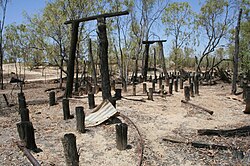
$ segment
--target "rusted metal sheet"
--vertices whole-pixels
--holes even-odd
[[[92,113],[86,117],[85,118],[85,123],[86,127],[89,127],[96,126],[102,123],[107,120],[111,117],[115,115],[115,114],[119,112],[115,109],[115,108],[109,101],[105,101],[105,102],[102,107],[99,108],[96,112]]]

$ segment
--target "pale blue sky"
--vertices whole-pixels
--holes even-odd
[[[12,1],[8,4],[7,8],[6,21],[6,25],[9,24],[16,22],[18,24],[22,23],[24,20],[23,11],[25,11],[30,15],[37,14],[35,13],[41,12],[41,10],[45,7],[46,3],[46,0],[10,0]]]
[[[25,20],[23,15],[23,11],[25,11],[30,15],[37,14],[35,13],[41,12],[41,10],[45,7],[46,3],[47,0],[11,0],[11,1],[8,5],[7,10],[6,21],[6,25],[9,24],[16,22],[17,24],[21,23]],[[196,12],[199,10],[199,1],[201,0],[190,0],[188,1],[193,8]],[[171,2],[178,1],[185,1],[183,0],[171,0]]]

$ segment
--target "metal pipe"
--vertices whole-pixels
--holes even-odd
[[[18,146],[20,150],[22,150],[28,159],[32,164],[34,166],[41,166],[39,163],[30,152],[25,146],[23,143],[19,142],[17,142],[17,146]]]

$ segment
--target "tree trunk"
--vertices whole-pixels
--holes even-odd
[[[106,28],[105,18],[98,18],[97,20],[98,28],[98,32],[97,30],[99,41],[99,52],[98,50],[100,61],[100,68],[102,84],[102,96],[103,100],[106,99],[110,99],[111,97],[111,93],[110,80],[108,62],[108,42]]]
[[[240,9],[239,13],[238,20],[236,28],[235,37],[235,49],[234,56],[233,67],[234,65],[233,70],[233,76],[232,85],[232,89],[231,93],[234,94],[236,94],[237,88],[236,83],[238,75],[238,64],[239,48],[239,40],[240,26],[242,11],[242,9]]]
[[[88,40],[88,43],[89,57],[92,68],[92,76],[94,83],[95,89],[97,84],[96,70],[94,61],[92,51],[92,45],[90,37]]]
[[[167,77],[168,73],[167,72],[165,61],[164,53],[163,46],[162,42],[158,42],[159,46],[159,52],[161,60],[163,71],[165,77]]]
[[[147,76],[148,66],[149,52],[149,48],[150,44],[146,44],[145,47],[144,57],[143,72],[142,74],[144,81],[147,81]]]
[[[154,79],[157,80],[156,69],[156,49],[154,47],[153,51],[154,49],[153,59],[154,57]]]
[[[74,76],[74,68],[75,60],[76,48],[78,37],[78,32],[79,22],[74,22],[72,23],[71,38],[71,42],[69,58],[67,68],[67,74],[68,72],[67,79],[65,95],[66,98],[71,97],[72,97],[73,86]]]

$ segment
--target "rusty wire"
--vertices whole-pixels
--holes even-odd
[[[138,166],[141,166],[143,158],[144,140],[143,142],[142,136],[138,128],[133,122],[131,119],[124,115],[120,113],[119,114],[120,118],[121,117],[126,121],[127,121],[132,124],[138,133],[139,137],[140,137],[139,140],[140,140],[139,145],[139,149],[138,147],[139,151],[139,161]]]

